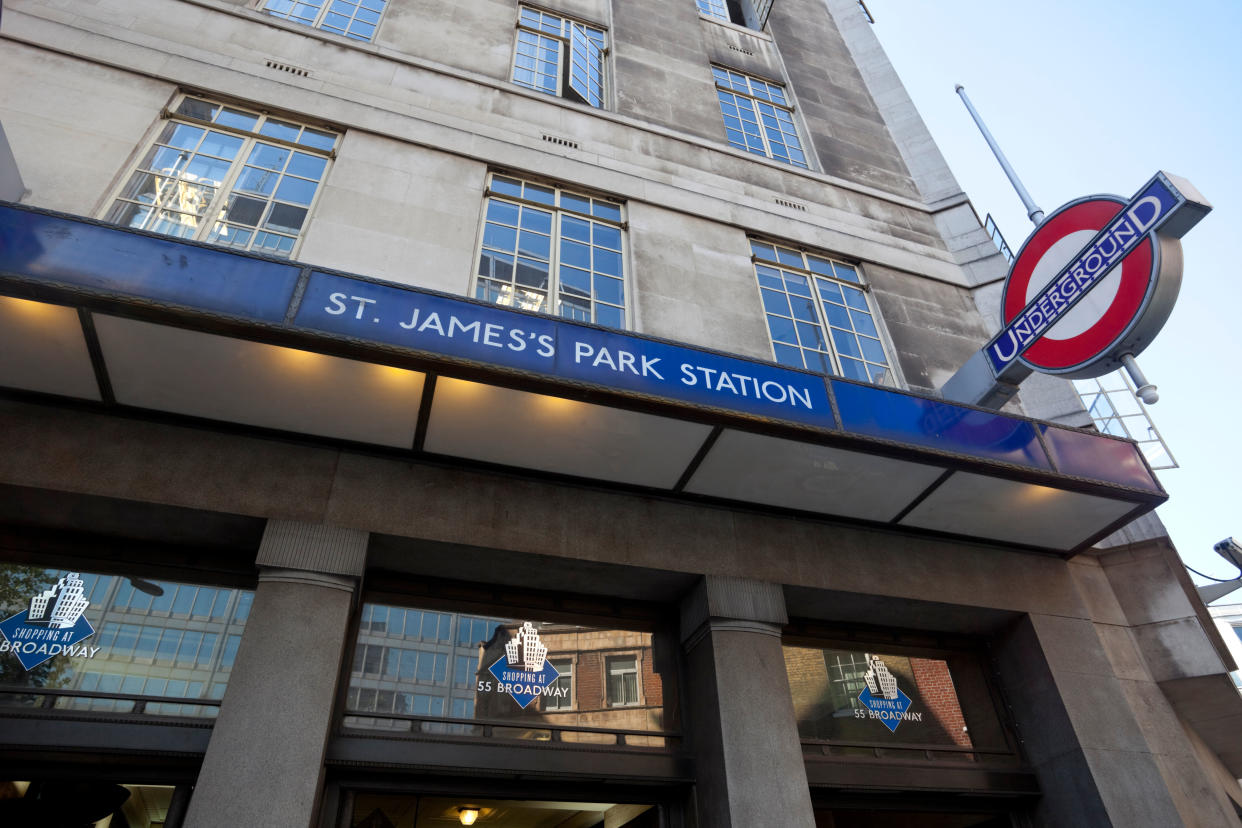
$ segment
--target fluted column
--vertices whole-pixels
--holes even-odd
[[[235,828],[244,824],[269,828],[308,828],[316,816],[333,706],[354,594],[364,569],[368,533],[343,528],[269,520],[256,561],[260,568],[259,585],[185,823],[190,828]]]
[[[810,828],[815,824],[781,645],[781,628],[787,621],[783,592],[778,584],[707,575],[683,602],[681,614],[682,639],[686,654],[688,692],[687,717],[695,758],[699,824],[716,828],[750,828],[775,824],[787,828]]]

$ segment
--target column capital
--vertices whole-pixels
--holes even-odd
[[[709,628],[725,624],[731,629],[735,629],[779,635],[780,627],[788,622],[783,590],[779,584],[733,577],[708,575],[703,577],[683,601],[681,607],[681,639],[689,646]]]
[[[323,524],[310,524],[294,521],[272,519],[267,522],[256,559],[256,565],[283,570],[294,570],[358,578],[364,573],[369,532]]]

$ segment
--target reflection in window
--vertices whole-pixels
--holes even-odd
[[[549,659],[559,675],[552,687],[558,691],[544,698],[543,705],[545,710],[570,710],[574,707],[573,692],[573,662],[572,658]]]
[[[0,653],[0,685],[191,699],[221,699],[236,655],[253,595],[251,591],[84,572],[78,574],[87,606],[83,615],[96,632],[80,643],[95,651],[95,655],[57,655],[28,670],[10,653]],[[6,618],[30,607],[31,598],[55,585],[67,572],[36,567],[0,564],[0,617]],[[64,696],[55,701],[58,708],[128,712],[135,710],[135,701]],[[174,703],[144,703],[145,713],[190,716],[212,716],[216,708]],[[43,699],[35,694],[2,694],[0,703],[37,704]]]
[[[338,135],[264,114],[189,96],[181,101],[149,149],[143,155],[106,216],[106,220],[129,227],[289,258],[304,227]]]
[[[786,365],[878,384],[893,384],[886,352],[858,270],[852,265],[795,249],[758,241],[751,241],[753,259],[776,362]]]
[[[967,747],[973,746],[948,663],[944,660],[811,647],[784,646],[783,653],[801,739],[870,743],[892,742]],[[859,698],[867,691],[875,698],[908,698],[910,704],[904,709],[886,702],[870,707]],[[879,716],[889,717],[890,728]]]
[[[631,656],[607,658],[607,699],[608,705],[613,707],[635,705],[639,703],[637,658]]]
[[[419,731],[401,716],[502,721],[527,726],[543,724],[636,731],[658,731],[664,728],[662,677],[652,670],[652,633],[532,621],[532,634],[519,637],[524,621],[475,615],[402,608],[366,603],[354,652],[347,701],[347,726]],[[408,620],[403,631],[390,625],[393,614],[445,617],[453,632],[447,639],[410,645]],[[626,736],[628,745],[662,745],[662,736]],[[514,695],[515,683],[535,688],[524,706]],[[450,724],[447,732],[471,733],[470,725]],[[574,734],[565,732],[562,741],[573,741]],[[377,618],[389,619],[377,630]]]
[[[490,179],[474,297],[495,303],[623,329],[626,323],[625,283],[622,247],[622,211],[621,204],[555,187],[493,174]]]
[[[269,14],[357,40],[372,41],[387,0],[265,0],[261,10]]]

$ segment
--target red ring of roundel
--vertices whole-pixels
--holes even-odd
[[[1149,233],[1123,260],[1121,283],[1113,303],[1097,322],[1078,336],[1063,340],[1040,339],[1024,353],[1022,359],[1037,369],[1064,370],[1086,363],[1106,352],[1127,330],[1142,306],[1154,276],[1152,239]],[[1025,295],[1034,267],[1051,246],[1068,234],[1084,230],[1098,231],[1107,225],[1127,203],[1123,200],[1098,197],[1063,208],[1044,221],[1034,232],[1021,249],[1006,282],[1002,304],[1006,326],[1016,317],[1026,305]]]

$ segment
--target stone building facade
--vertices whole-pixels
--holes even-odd
[[[1034,377],[1002,414],[943,403],[936,391],[991,333],[1005,267],[882,52],[860,4],[847,0],[330,0],[7,0],[0,24],[0,608],[9,619],[70,572],[82,574],[90,633],[86,655],[21,650],[2,622],[0,818],[139,826],[432,826],[437,824],[659,826],[1101,826],[1238,825],[1242,704],[1227,674],[1235,665],[1151,511],[1166,495],[1132,444],[1093,434],[1072,388]],[[564,694],[544,694],[542,679],[488,683],[510,637],[527,622],[540,631]],[[864,676],[873,655],[897,678],[898,699],[868,698]]]

